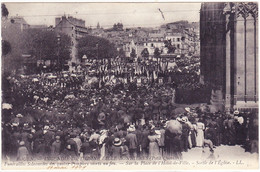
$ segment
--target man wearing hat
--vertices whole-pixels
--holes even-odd
[[[55,135],[55,126],[53,125],[50,127],[45,126],[44,137],[43,135],[44,139],[46,148],[46,153],[51,153],[51,144],[54,139]]]
[[[134,125],[130,125],[128,131],[128,133],[126,137],[126,140],[128,144],[129,150],[130,155],[131,159],[136,159],[137,157],[137,150],[138,144],[136,134],[134,133],[135,131],[135,127]]]
[[[25,122],[23,129],[23,131],[21,133],[21,140],[24,141],[26,147],[29,152],[30,154],[31,152],[31,140],[32,142],[31,137],[32,139],[31,131],[31,127],[28,127],[30,126],[26,123]]]
[[[61,145],[60,136],[56,136],[55,139],[56,140],[52,143],[51,148],[51,152],[52,156],[56,157],[57,156],[60,154],[61,150]]]
[[[120,139],[119,138],[115,138],[113,142],[113,145],[111,147],[111,152],[110,150],[111,154],[111,158],[114,160],[119,160],[121,157],[122,153],[122,149],[121,145],[122,143]]]
[[[189,119],[185,116],[181,118],[182,128],[181,143],[183,152],[184,150],[186,153],[189,147],[189,142],[188,140],[190,129],[189,125],[187,124],[188,120]]]

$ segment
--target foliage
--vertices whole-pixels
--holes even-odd
[[[11,52],[11,46],[9,42],[5,40],[2,40],[2,54],[5,55],[6,55]]]
[[[9,73],[15,71],[17,71],[21,65],[21,61],[22,61],[21,57],[22,51],[22,44],[23,39],[22,38],[22,34],[21,29],[12,23],[7,18],[5,19],[2,18],[1,28],[2,30],[2,72],[7,73],[5,72]]]
[[[171,44],[171,40],[166,40],[164,41],[165,47],[169,48],[168,49],[167,53],[170,54],[170,53],[174,53],[176,49],[176,47],[175,47]]]
[[[118,54],[120,58],[124,58],[125,57],[125,53],[123,49],[121,48],[120,47]]]
[[[131,59],[132,58],[135,58],[136,56],[136,51],[133,47],[132,50],[130,54]]]
[[[122,23],[118,23],[113,25],[113,30],[116,31],[123,31],[123,24]]]
[[[141,53],[142,57],[147,58],[149,57],[149,52],[147,48],[144,48]]]
[[[77,46],[79,59],[81,59],[85,54],[88,58],[93,59],[97,58],[100,59],[107,59],[116,57],[116,56],[118,53],[114,45],[115,44],[110,43],[109,40],[95,36],[87,35],[87,36],[80,38]]]
[[[160,52],[159,48],[156,47],[154,51],[154,56],[155,58],[159,58],[161,53]]]
[[[2,15],[2,17],[8,17],[9,13],[8,9],[7,9],[5,4],[3,2],[1,5]]]
[[[70,58],[70,53],[71,41],[70,37],[64,34],[59,33],[60,37],[60,41],[58,41],[58,35],[56,32],[43,30],[35,29],[27,29],[23,34],[23,48],[30,54],[38,59],[45,60],[56,60],[59,58],[62,63],[63,63]]]

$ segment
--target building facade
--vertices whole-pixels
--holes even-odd
[[[201,62],[201,76],[203,81],[209,83],[212,89],[211,104],[215,105],[220,109],[224,109],[228,112],[236,109],[245,110],[258,108],[258,4],[249,2],[245,3],[238,2],[240,3],[228,2],[230,3],[202,3],[200,15]]]
[[[70,60],[69,65],[70,67],[73,63],[76,64],[80,64],[80,61],[78,57],[77,48],[78,39],[88,34],[89,32],[88,28],[85,27],[85,21],[83,20],[74,18],[70,16],[69,17],[63,16],[55,19],[55,32],[61,33],[65,33],[66,34],[70,37],[72,42],[71,43],[72,48],[71,49],[71,62]]]

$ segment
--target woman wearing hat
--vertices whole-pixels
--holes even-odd
[[[149,157],[152,158],[156,158],[161,157],[161,153],[160,155],[158,140],[160,139],[160,135],[159,131],[160,133],[159,129],[158,131],[155,131],[153,128],[148,136],[149,142],[150,142],[149,145]]]
[[[17,155],[17,160],[27,160],[27,159],[29,156],[29,152],[25,145],[25,142],[23,141],[22,140],[19,144],[20,147],[18,148]]]
[[[196,129],[197,129],[196,132],[197,130],[196,142],[196,146],[201,147],[203,146],[204,138],[204,133],[205,127],[204,123],[203,123],[201,118],[200,118],[197,123],[196,126],[197,126]]]

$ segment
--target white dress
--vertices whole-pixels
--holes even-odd
[[[197,125],[197,131],[196,142],[196,146],[201,147],[203,146],[204,138],[204,132],[205,126],[202,122],[198,122]]]

